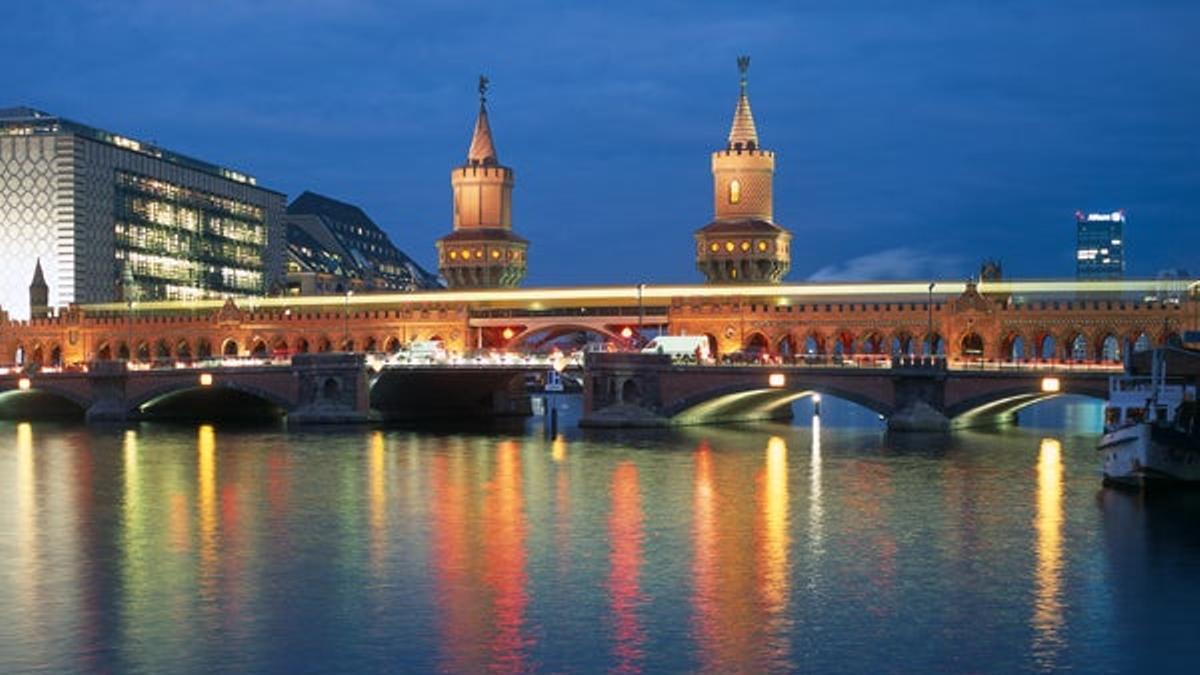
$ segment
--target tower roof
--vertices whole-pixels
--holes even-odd
[[[757,134],[747,92],[747,73],[750,60],[748,56],[740,56],[737,61],[740,73],[740,91],[727,144],[731,148],[740,147],[750,149],[756,149],[759,145]]]
[[[47,286],[40,261],[40,256],[36,263],[33,278],[31,283],[31,287],[45,287]]]
[[[470,147],[468,153],[468,161],[472,164],[498,164],[498,159],[491,133],[486,106],[486,93],[489,79],[481,75],[479,81],[480,107]]]

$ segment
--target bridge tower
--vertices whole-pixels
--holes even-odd
[[[712,154],[712,171],[714,182],[714,221],[695,232],[697,268],[709,283],[779,283],[790,268],[790,233],[773,222],[773,202],[772,191],[775,157],[772,151],[761,149],[747,93],[748,56],[738,57],[740,90],[726,147]]]
[[[453,232],[437,241],[439,272],[451,288],[516,287],[525,276],[528,241],[512,232],[511,213],[511,198],[514,182],[513,169],[499,164],[489,123],[486,105],[487,78],[482,76],[479,81],[480,107],[466,163],[454,169],[451,175],[454,202],[453,217]]]
[[[48,317],[50,313],[49,309],[48,294],[48,286],[45,280],[39,258],[36,263],[32,281],[29,287],[30,309],[30,316],[35,319]]]

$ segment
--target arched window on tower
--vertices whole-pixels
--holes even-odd
[[[735,179],[730,182],[728,188],[728,200],[730,204],[736,204],[740,203],[741,192],[740,180]]]

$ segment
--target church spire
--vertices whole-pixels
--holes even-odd
[[[759,145],[757,134],[747,92],[747,73],[750,61],[750,56],[739,56],[737,62],[740,74],[740,91],[728,140],[728,149],[756,149]]]
[[[486,107],[486,94],[489,82],[486,76],[480,74],[478,87],[480,98],[480,107],[470,147],[468,153],[468,163],[473,164],[493,165],[499,162],[492,138]]]

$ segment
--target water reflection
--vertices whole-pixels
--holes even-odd
[[[776,670],[788,667],[790,578],[789,557],[789,501],[787,447],[782,437],[772,437],[760,462],[746,463],[738,452],[715,452],[706,440],[700,443],[694,455],[693,500],[693,589],[694,636],[702,671],[718,673]]]
[[[624,673],[641,672],[645,635],[639,616],[639,609],[643,599],[640,586],[640,576],[642,563],[643,519],[637,467],[632,463],[627,461],[619,464],[613,472],[611,485],[612,503],[608,527],[611,539],[609,591],[614,637],[614,671]]]
[[[489,480],[485,483],[481,503],[472,504],[478,493],[471,489],[473,463],[489,457],[467,457],[462,450],[436,456],[432,464],[434,561],[438,578],[437,598],[441,639],[441,669],[453,672],[520,672],[528,669],[527,655],[531,642],[525,631],[528,601],[525,541],[526,537],[521,450],[519,443],[508,440],[496,444]]]
[[[553,439],[426,434],[383,430],[289,434],[207,426],[97,431],[0,423],[0,629],[0,672],[402,671],[407,672],[627,672],[916,671],[1067,669],[1112,661],[1114,670],[1195,663],[1194,616],[1200,600],[1193,577],[1200,554],[1196,499],[1153,500],[1101,490],[1094,477],[1093,437],[1023,429],[929,437],[928,445],[899,452],[872,431],[833,427],[770,426]]]
[[[775,668],[782,667],[788,658],[787,618],[790,584],[789,555],[789,530],[788,448],[783,438],[774,436],[769,439],[766,451],[766,465],[760,487],[763,510],[763,537],[760,567],[762,571],[758,584],[763,595],[765,620],[768,637],[766,645],[767,659]]]
[[[1056,656],[1062,645],[1063,604],[1062,599],[1062,503],[1063,497],[1061,443],[1053,438],[1046,438],[1041,441],[1037,468],[1036,555],[1035,586],[1036,594],[1032,623],[1034,633],[1033,655],[1040,669],[1052,669],[1056,664]]]

